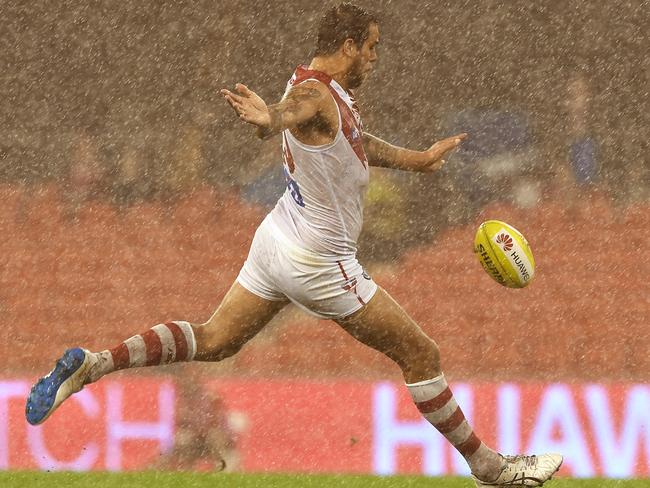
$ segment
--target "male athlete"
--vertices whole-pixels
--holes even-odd
[[[183,361],[218,361],[233,355],[290,302],[319,317],[333,320],[358,340],[390,357],[401,369],[413,399],[421,413],[467,460],[477,487],[540,486],[558,470],[563,458],[555,453],[536,456],[503,456],[482,443],[466,420],[442,374],[438,347],[391,297],[366,274],[356,258],[356,242],[362,226],[362,201],[371,165],[427,173],[443,166],[443,158],[460,144],[465,134],[443,139],[422,152],[398,148],[364,132],[359,112],[352,91],[366,79],[377,59],[378,21],[364,9],[345,3],[327,10],[319,23],[316,53],[309,66],[297,67],[280,102],[270,106],[246,86],[237,83],[235,91],[222,90],[222,94],[243,121],[256,126],[259,138],[282,134],[287,190],[257,229],[248,256],[236,280],[209,321],[201,325],[178,321],[158,325],[110,350],[94,353],[77,347],[66,351],[50,374],[36,382],[27,400],[26,417],[31,424],[41,424],[68,396],[109,373],[121,369]]]

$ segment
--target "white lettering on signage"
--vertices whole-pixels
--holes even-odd
[[[588,446],[576,409],[571,389],[568,385],[555,384],[546,388],[543,394],[528,446],[526,451],[530,453],[556,452],[564,455],[564,461],[570,468],[574,476],[583,477],[592,477],[596,475],[591,458]]]
[[[564,454],[568,474],[575,477],[603,476],[617,478],[650,476],[650,385],[631,385],[621,388],[622,395],[615,389],[600,385],[539,385],[539,401],[533,405],[523,399],[527,386],[515,384],[498,384],[487,400],[476,396],[479,390],[468,384],[454,384],[452,388],[459,403],[470,423],[475,409],[484,400],[496,408],[494,418],[482,419],[484,426],[493,426],[498,451],[505,453],[536,453],[553,451]],[[31,384],[21,380],[0,380],[0,470],[37,466],[42,469],[86,470],[102,467],[113,470],[123,470],[123,444],[131,440],[155,440],[162,452],[173,446],[175,396],[173,383],[155,381],[149,403],[156,416],[148,421],[133,421],[130,412],[132,406],[126,400],[128,384],[119,381],[102,382],[103,391],[99,393],[92,388],[84,390],[68,400],[76,405],[80,422],[93,427],[92,432],[101,431],[97,438],[83,438],[83,447],[78,447],[79,452],[70,452],[69,446],[62,445],[60,435],[54,436],[53,423],[46,423],[44,427],[29,426],[24,417],[24,402]],[[381,383],[372,386],[373,454],[372,471],[379,474],[399,473],[398,454],[400,447],[416,447],[422,451],[422,472],[429,475],[466,474],[468,469],[464,461],[438,432],[423,418],[399,419],[398,395],[408,395],[403,385]],[[27,452],[18,451],[17,446],[27,446]]]
[[[91,469],[97,460],[99,453],[99,446],[94,442],[86,443],[77,457],[68,461],[62,461],[57,459],[53,453],[47,448],[44,436],[44,425],[35,426],[27,425],[27,438],[31,453],[39,467],[44,470],[55,470],[86,471]],[[70,401],[76,401],[80,406],[86,416],[91,419],[99,417],[100,411],[100,406],[92,393],[88,390],[83,390],[70,397]],[[70,454],[66,452],[66,457]]]
[[[373,416],[374,438],[373,469],[375,473],[385,475],[397,473],[397,449],[400,445],[417,446],[423,449],[423,473],[430,475],[442,475],[446,471],[443,461],[443,448],[445,440],[424,418],[414,421],[399,421],[396,414],[397,406],[395,386],[389,383],[381,383],[375,386],[373,394]]]
[[[151,439],[159,441],[161,452],[165,452],[171,449],[174,441],[175,405],[175,391],[173,385],[166,382],[160,385],[157,398],[157,409],[159,413],[159,420],[154,422],[134,421],[125,421],[123,417],[124,410],[123,405],[123,386],[116,382],[106,384],[106,418],[107,434],[106,457],[106,468],[118,472],[122,466],[122,441],[130,439]]]
[[[29,391],[29,385],[23,381],[2,381],[0,384],[0,470],[4,470],[9,469],[9,400],[13,398],[24,398]]]
[[[414,421],[402,421],[397,418],[397,406],[395,385],[387,383],[381,383],[375,387],[373,397],[373,419],[375,446],[373,455],[374,465],[374,472],[380,474],[393,474],[398,472],[397,459],[397,449],[401,446],[416,446],[423,450],[422,472],[429,475],[442,475],[448,472],[444,460],[451,458],[452,473],[460,475],[470,475],[470,470],[465,460],[438,432],[425,418]],[[470,424],[473,411],[473,391],[468,385],[462,384],[453,385],[455,399],[457,400]]]
[[[506,453],[521,453],[521,395],[520,388],[513,384],[504,384],[497,389],[497,443],[499,452]]]
[[[601,463],[603,475],[614,478],[633,477],[635,473],[635,467],[639,460],[641,447],[644,447],[646,466],[650,466],[650,387],[638,385],[630,388],[626,396],[625,407],[620,424],[620,432],[617,438],[613,416],[610,408],[607,390],[602,386],[590,385],[585,388],[585,403],[589,412],[589,416],[596,446],[596,451]]]
[[[452,385],[454,396],[457,401],[470,425],[472,425],[472,422],[474,410],[474,392],[470,385],[462,383],[456,383]],[[444,444],[446,450],[451,453],[452,463],[452,474],[466,476],[470,475],[471,471],[466,461],[455,448],[446,442]]]

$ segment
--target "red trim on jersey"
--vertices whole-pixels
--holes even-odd
[[[358,158],[365,168],[367,168],[367,159],[363,145],[362,134],[363,134],[359,116],[358,120],[351,108],[343,101],[335,90],[331,88],[331,90],[338,105],[341,115],[342,130],[344,135]]]
[[[325,73],[315,70],[311,70],[302,65],[297,67],[289,83],[293,86],[309,79],[315,79],[321,82],[327,86],[335,101],[339,109],[341,116],[341,130],[364,168],[368,168],[368,163],[363,144],[363,128],[358,107],[352,93],[348,90],[352,103],[352,108],[344,101],[336,90],[331,85],[332,78]]]
[[[295,162],[290,150],[286,137],[285,133],[283,131],[282,135],[283,139],[283,157],[284,161],[288,168],[291,175],[295,170]]]
[[[332,80],[330,76],[323,72],[315,70],[310,70],[306,65],[299,65],[296,69],[289,83],[292,85],[298,84],[308,79],[315,79],[321,82],[329,87]]]

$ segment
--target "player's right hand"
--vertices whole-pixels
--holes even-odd
[[[452,151],[458,147],[467,136],[467,133],[461,133],[438,141],[431,146],[425,153],[427,160],[426,164],[420,170],[424,172],[431,172],[440,169],[446,162],[444,158]]]
[[[235,85],[236,94],[224,88],[220,92],[228,102],[238,115],[240,119],[246,122],[257,126],[263,129],[270,127],[271,119],[267,105],[261,97],[240,82]]]

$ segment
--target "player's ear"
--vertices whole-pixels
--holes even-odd
[[[356,56],[358,53],[359,49],[356,43],[352,38],[347,38],[344,42],[342,46],[342,51],[344,55],[352,57]]]

